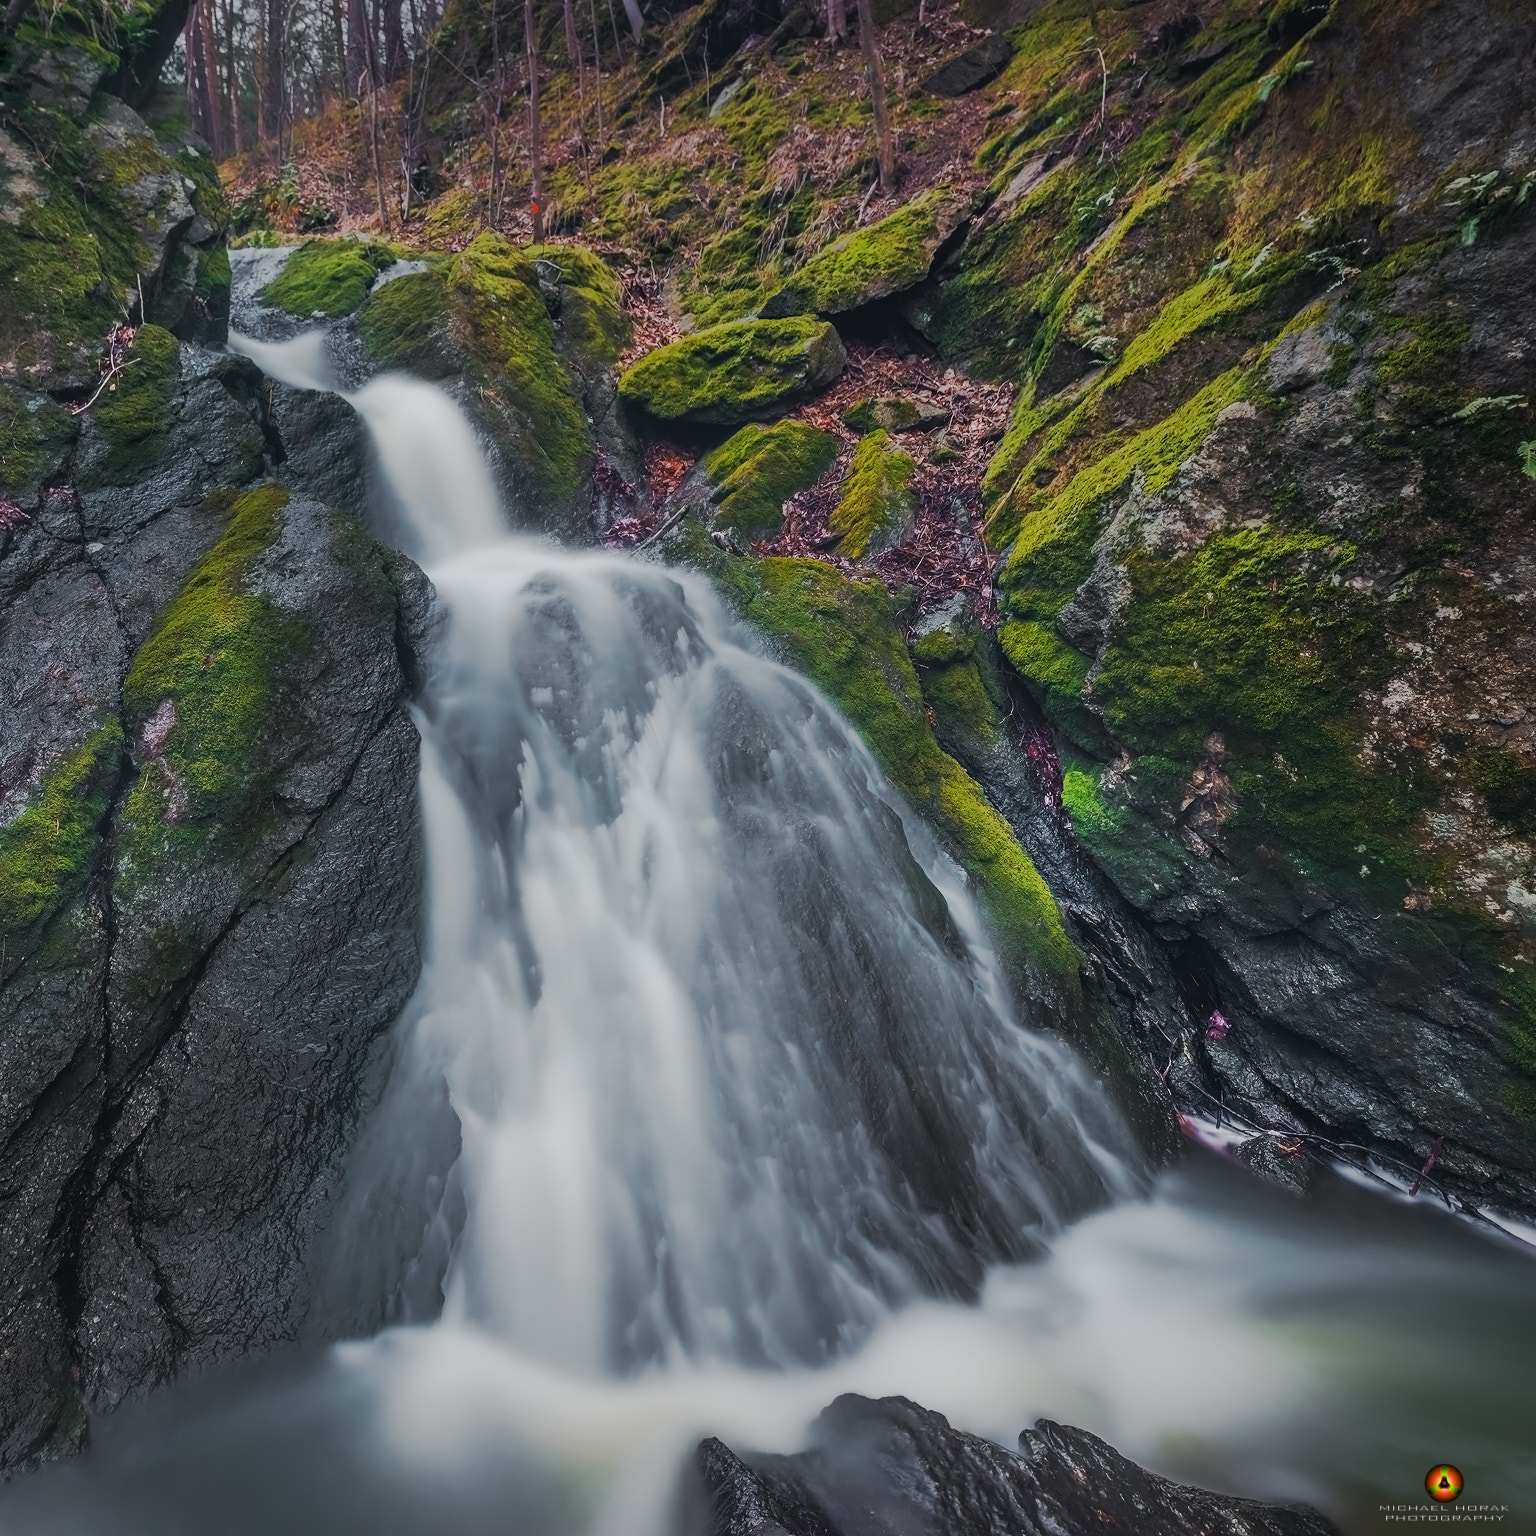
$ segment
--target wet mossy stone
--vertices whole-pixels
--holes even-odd
[[[893,783],[920,810],[974,880],[977,896],[1008,969],[1020,986],[1028,976],[1066,1003],[1080,998],[1080,958],[1063,925],[1055,899],[1004,818],[990,804],[980,786],[936,741],[897,617],[897,603],[880,581],[852,581],[820,561],[778,558],[747,562],[716,554],[716,563],[731,566],[717,578],[740,599],[747,619],[783,644],[793,665],[825,691],[858,730]]]
[[[350,239],[334,240],[313,239],[302,245],[290,257],[279,276],[262,291],[262,299],[299,318],[319,314],[329,318],[349,316],[360,307],[381,270],[393,263],[397,253],[386,245]]]
[[[888,433],[878,429],[862,438],[856,449],[841,499],[828,520],[833,531],[840,535],[839,552],[851,559],[863,559],[896,546],[911,528],[917,507],[917,498],[911,487],[916,465],[910,456],[890,447]]]
[[[0,380],[0,494],[27,495],[60,468],[79,432],[78,419],[44,394],[30,394]]]
[[[840,237],[810,259],[759,310],[763,319],[806,314],[830,315],[846,312],[913,287],[927,277],[937,253],[970,214],[970,203],[941,188],[921,196],[870,227]]]
[[[831,434],[788,419],[769,428],[749,423],[706,458],[703,468],[712,485],[710,497],[716,508],[714,524],[753,541],[770,537],[782,526],[784,503],[792,496],[811,487],[831,466],[837,454],[837,439]]]
[[[737,321],[704,329],[650,353],[620,377],[619,392],[624,402],[661,421],[734,426],[774,415],[823,389],[841,375],[848,356],[832,325],[812,318],[795,318]]]
[[[103,823],[118,779],[123,733],[115,717],[100,725],[83,743],[53,766],[17,817],[0,829],[0,932],[8,941],[46,921],[86,882],[95,859]]]
[[[863,434],[882,428],[885,432],[930,431],[948,424],[951,418],[949,412],[908,398],[872,397],[860,400],[843,415],[844,424],[852,431]]]
[[[172,418],[175,393],[180,377],[180,345],[170,332],[156,325],[140,326],[127,355],[125,366],[112,389],[102,395],[92,412],[110,444],[106,468],[115,475],[127,475],[150,469],[164,457],[169,441],[167,430]]]

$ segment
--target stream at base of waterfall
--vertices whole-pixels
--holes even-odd
[[[1361,1194],[1305,1205],[1201,1155],[1153,1183],[1113,1107],[1072,1055],[1015,1013],[962,874],[936,848],[835,710],[732,623],[701,579],[617,554],[574,553],[506,533],[474,434],[447,396],[427,383],[386,375],[347,397],[371,427],[405,549],[427,566],[448,618],[419,712],[430,890],[428,966],[400,1032],[393,1079],[358,1148],[328,1284],[387,1323],[378,1335],[307,1359],[173,1392],[97,1426],[90,1456],[21,1484],[0,1506],[3,1529],[44,1532],[518,1532],[520,1536],[659,1536],[677,1530],[680,1470],[704,1434],[746,1449],[793,1450],[816,1412],[840,1392],[906,1396],[1006,1445],[1039,1415],[1085,1427],[1162,1473],[1255,1498],[1312,1501],[1354,1532],[1381,1530],[1380,1505],[1420,1501],[1427,1468],[1454,1462],[1476,1503],[1509,1506],[1505,1530],[1536,1530],[1536,1325],[1530,1260],[1437,1212]],[[314,336],[282,344],[237,343],[279,380],[326,387]]]

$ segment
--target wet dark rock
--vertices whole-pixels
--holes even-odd
[[[128,669],[198,563],[228,531],[231,499],[271,466],[272,435],[258,375],[246,360],[182,347],[163,423],[124,465],[99,420],[88,414],[59,461],[68,490],[32,494],[30,515],[0,550],[0,1095],[0,1467],[21,1466],[77,1445],[89,1410],[107,1409],[196,1366],[352,1327],[344,1310],[315,1308],[313,1267],[357,1123],[379,1089],[385,1034],[416,982],[421,878],[414,729],[405,707],[433,638],[432,596],[422,573],[314,499],[277,500],[273,538],[243,566],[243,589],[263,595],[291,649],[271,656],[273,703],[257,738],[240,744],[268,798],[247,831],[181,829],[160,862],[134,860],[128,800],[159,743],[149,722],[123,718]],[[66,839],[36,853],[13,840],[43,803],[60,809],[30,836]],[[93,796],[78,833],[65,828],[66,807]],[[60,774],[91,764],[79,790],[60,790]],[[55,870],[55,887],[34,895],[39,871]]]
[[[716,1438],[702,1442],[694,1461],[703,1496],[700,1528],[705,1536],[993,1536],[1218,1536],[1338,1536],[1333,1524],[1309,1508],[1268,1505],[1179,1484],[1144,1470],[1086,1431],[1043,1420],[1020,1435],[1018,1454],[950,1426],[946,1419],[903,1398],[868,1399],[845,1394],[824,1411],[811,1430],[811,1448],[791,1456],[737,1455]]]
[[[922,88],[932,95],[949,98],[962,96],[994,79],[1008,63],[1014,51],[1007,38],[999,33],[992,33],[976,44],[950,59],[922,81]]]

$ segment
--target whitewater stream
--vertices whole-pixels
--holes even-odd
[[[936,848],[838,713],[729,618],[701,578],[617,553],[575,553],[508,533],[471,427],[436,387],[386,375],[348,397],[370,427],[404,547],[428,569],[449,618],[419,713],[430,894],[428,963],[401,1030],[394,1080],[360,1147],[335,1249],[337,1294],[375,1296],[384,1330],[301,1361],[178,1392],[99,1424],[90,1456],[22,1483],[0,1507],[0,1529],[59,1533],[482,1533],[661,1536],[680,1531],[681,1469],[703,1434],[743,1449],[794,1450],[813,1416],[839,1393],[902,1394],[1008,1446],[1039,1415],[1082,1426],[1164,1474],[1253,1497],[1311,1500],[1354,1533],[1381,1531],[1380,1504],[1419,1501],[1428,1467],[1454,1461],[1477,1502],[1510,1506],[1501,1530],[1536,1530],[1536,1263],[1433,1208],[1360,1193],[1305,1205],[1201,1153],[1156,1179],[1089,1073],[1013,1008],[962,874]],[[329,388],[317,334],[278,344],[237,341],[268,373],[298,387]]]

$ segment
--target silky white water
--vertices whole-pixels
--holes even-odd
[[[1434,1215],[1361,1198],[1334,1209],[1298,1205],[1212,1160],[1166,1176],[1152,1193],[1119,1117],[1071,1055],[1016,1020],[962,877],[930,844],[849,729],[811,687],[767,658],[696,579],[614,554],[574,554],[507,534],[471,430],[439,390],[387,377],[348,397],[371,427],[384,473],[449,616],[420,714],[430,878],[429,962],[403,1030],[394,1081],[360,1148],[336,1255],[338,1295],[371,1296],[393,1327],[287,1379],[258,1381],[109,1424],[90,1463],[22,1490],[18,1530],[493,1531],[646,1535],[676,1530],[679,1469],[701,1435],[786,1451],[837,1393],[904,1394],[1006,1444],[1039,1414],[1083,1426],[1158,1469],[1252,1496],[1311,1498],[1357,1531],[1375,1530],[1379,1503],[1413,1500],[1429,1464],[1454,1460],[1481,1500],[1511,1505],[1510,1529],[1536,1529],[1531,1264]],[[250,351],[274,375],[313,388],[325,378],[306,339]]]

